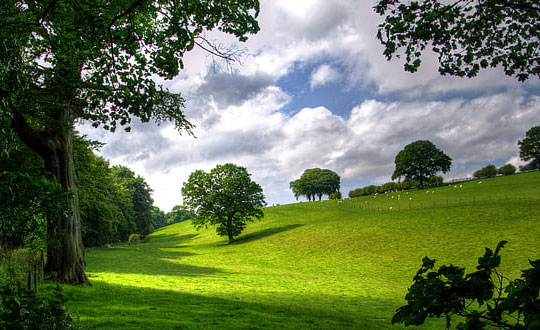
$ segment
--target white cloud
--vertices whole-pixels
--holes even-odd
[[[329,65],[325,64],[321,65],[312,73],[310,81],[310,86],[312,89],[318,86],[323,86],[327,84],[338,80],[341,76],[339,72]]]

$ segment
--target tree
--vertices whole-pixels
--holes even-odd
[[[465,274],[465,268],[452,265],[448,266],[442,265],[436,272],[434,268],[436,260],[425,257],[422,261],[422,266],[414,277],[414,282],[406,294],[407,305],[398,308],[392,319],[392,323],[402,323],[406,325],[421,325],[429,317],[445,317],[447,328],[451,328],[451,316],[459,316],[459,323],[455,329],[491,329],[495,328],[511,330],[532,329],[540,329],[540,259],[535,261],[528,260],[532,268],[522,271],[521,278],[512,281],[503,276],[498,270],[501,260],[499,253],[507,241],[501,241],[497,246],[494,252],[490,249],[486,248],[484,255],[478,259],[478,265],[473,273]]]
[[[514,165],[510,164],[507,164],[502,166],[497,170],[498,174],[505,175],[510,175],[515,173],[516,172],[516,168]]]
[[[473,175],[476,178],[489,177],[493,177],[497,175],[498,171],[495,165],[490,164],[481,169],[474,172]]]
[[[132,117],[137,117],[144,121],[173,121],[179,130],[190,130],[191,126],[182,113],[183,101],[182,96],[170,92],[155,83],[154,78],[173,79],[183,66],[182,57],[197,44],[215,54],[219,51],[209,48],[203,36],[205,31],[216,29],[231,34],[244,41],[248,33],[256,33],[259,29],[256,18],[259,8],[258,0],[191,1],[173,0],[154,1],[136,0],[103,1],[7,0],[0,3],[0,118],[9,120],[18,137],[44,160],[46,169],[54,175],[65,190],[72,190],[74,198],[70,200],[72,215],[48,220],[48,234],[63,233],[61,244],[48,248],[46,271],[60,281],[75,283],[89,283],[85,273],[84,252],[81,237],[78,203],[73,164],[72,133],[74,120],[80,119],[87,120],[112,132],[119,126],[128,125]]]
[[[540,22],[540,2],[533,0],[518,0],[514,1],[500,0],[480,1],[458,0],[449,1],[431,0],[414,1],[380,0],[375,7],[376,12],[386,18],[379,26],[377,37],[385,47],[383,54],[389,61],[394,56],[399,57],[404,51],[405,59],[404,70],[415,73],[421,64],[421,58],[426,48],[430,47],[438,56],[440,73],[463,77],[475,77],[482,68],[502,66],[506,75],[513,76],[521,82],[532,76],[540,77],[540,49],[539,45],[540,33],[538,26]]]
[[[255,218],[262,218],[264,215],[261,209],[266,204],[262,189],[259,185],[251,180],[250,175],[245,168],[230,163],[222,165],[218,165],[208,173],[198,170],[192,173],[181,189],[185,206],[197,216],[192,220],[194,225],[197,229],[209,225],[218,225],[217,230],[218,235],[228,237],[229,243],[234,242],[234,237],[240,234],[245,227],[247,222],[251,221]]]
[[[194,217],[194,214],[181,205],[175,205],[170,212],[166,214],[167,222],[167,224],[172,224],[188,220]]]
[[[290,182],[290,188],[297,199],[301,196],[305,196],[309,201],[314,200],[316,196],[320,201],[323,195],[327,195],[329,196],[334,193],[339,191],[340,187],[340,177],[334,172],[327,169],[314,168],[305,170],[300,179]]]
[[[392,180],[402,177],[409,179],[417,180],[422,188],[424,182],[439,171],[446,173],[451,168],[451,158],[445,154],[429,141],[425,140],[418,140],[406,146],[403,150],[399,152],[395,159],[395,170],[392,176]]]
[[[536,126],[531,128],[527,131],[525,139],[521,141],[517,141],[520,147],[520,155],[521,159],[525,161],[529,161],[533,168],[539,170],[540,168],[540,126]]]

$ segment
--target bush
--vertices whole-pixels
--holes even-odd
[[[515,173],[516,171],[516,167],[511,164],[507,164],[503,166],[501,166],[498,170],[498,174],[505,175],[510,175]]]
[[[428,180],[428,184],[431,186],[437,186],[442,185],[443,181],[443,178],[440,176],[432,175]]]
[[[61,291],[61,287],[57,285],[52,294],[37,294],[33,291],[22,290],[6,286],[0,288],[0,330],[9,329],[27,329],[31,330],[36,329],[78,329],[72,324],[73,319],[66,311],[64,304],[64,299]]]
[[[398,185],[401,187],[399,188],[404,189],[409,189],[414,188],[419,186],[419,182],[415,180],[411,179],[406,179]]]
[[[414,277],[414,283],[409,289],[406,296],[407,304],[397,309],[396,313],[392,319],[392,323],[402,323],[406,326],[411,325],[421,325],[429,317],[446,317],[446,327],[451,329],[451,316],[459,316],[456,329],[473,329],[477,330],[494,328],[518,330],[523,329],[540,329],[540,259],[535,261],[528,260],[532,268],[522,271],[521,278],[512,281],[503,276],[497,269],[500,265],[501,259],[499,253],[507,241],[501,241],[494,251],[486,247],[484,256],[480,257],[475,271],[465,275],[465,268],[450,265],[441,267],[435,272],[435,261],[426,257],[422,260],[423,264]]]
[[[130,235],[128,241],[129,244],[136,244],[140,243],[141,239],[140,235],[135,233],[134,233]]]
[[[381,186],[381,192],[386,192],[398,189],[399,187],[397,183],[393,182],[387,182]]]
[[[473,175],[476,178],[488,177],[492,177],[496,176],[498,172],[496,167],[495,166],[490,164],[483,168],[474,172]]]
[[[519,168],[520,172],[524,172],[531,171],[535,170],[535,169],[532,163],[527,164],[522,166],[519,166]]]
[[[329,199],[331,200],[335,200],[342,199],[342,195],[340,191],[336,191],[338,192],[335,192],[331,194],[330,193]]]

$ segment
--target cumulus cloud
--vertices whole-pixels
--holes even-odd
[[[320,66],[312,73],[310,81],[310,85],[312,89],[318,86],[323,86],[327,84],[338,80],[341,76],[339,72],[335,69],[329,65],[324,64]]]

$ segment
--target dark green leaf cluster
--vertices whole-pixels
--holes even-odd
[[[168,224],[172,224],[192,219],[195,215],[184,207],[183,205],[177,205],[172,208],[172,209],[166,216],[166,223]]]
[[[399,57],[402,53],[405,57],[405,71],[416,72],[421,64],[422,53],[428,48],[439,55],[439,73],[463,77],[475,77],[481,69],[502,66],[506,75],[515,77],[521,82],[532,76],[540,77],[540,3],[535,0],[489,0],[483,1],[455,0],[451,1],[425,0],[406,2],[398,0],[380,0],[375,7],[376,12],[386,18],[379,26],[377,37],[385,47],[384,54],[389,61],[394,56]]]
[[[253,218],[260,218],[264,216],[262,209],[266,204],[261,186],[251,180],[250,175],[245,168],[230,163],[219,165],[207,173],[201,170],[194,171],[182,188],[183,202],[187,209],[194,213],[196,217],[191,220],[196,228],[212,225],[217,225],[217,233],[221,236],[228,236],[230,242],[234,241],[234,237],[240,234],[248,222],[253,221]]]
[[[96,143],[77,136],[74,139],[74,148],[75,166],[78,182],[78,192],[81,220],[81,226],[83,241],[86,247],[102,246],[106,244],[127,241],[130,234],[136,233],[143,236],[148,234],[154,230],[154,220],[162,214],[155,210],[151,196],[151,190],[145,180],[126,167],[120,166],[110,167],[109,162],[94,154],[92,150]]]
[[[406,296],[407,304],[397,309],[396,313],[392,319],[392,323],[402,323],[406,325],[422,325],[427,318],[433,317],[437,318],[445,317],[447,322],[447,328],[450,328],[452,316],[460,316],[461,320],[455,329],[466,330],[496,328],[513,330],[540,329],[540,260],[530,261],[532,268],[522,271],[521,278],[509,282],[505,287],[503,282],[507,281],[497,270],[501,262],[499,253],[507,241],[501,241],[494,252],[487,247],[484,255],[478,259],[478,265],[475,272],[466,274],[464,268],[453,266],[442,266],[435,271],[435,260],[424,257],[422,266],[414,277],[414,282]]]
[[[392,180],[402,177],[418,181],[420,186],[423,186],[424,182],[439,172],[445,173],[450,170],[451,164],[451,158],[435,146],[432,142],[425,140],[418,140],[406,146],[403,150],[399,152],[395,159],[395,170],[392,176]]]
[[[501,175],[510,175],[515,173],[516,172],[516,168],[514,165],[510,164],[506,164],[498,168],[497,173]]]
[[[312,168],[314,169],[306,169],[300,178],[294,181],[290,182],[290,188],[297,199],[301,196],[305,196],[309,200],[315,200],[316,196],[320,201],[323,195],[327,195],[329,196],[334,193],[339,192],[340,186],[340,178],[338,174],[328,169]]]
[[[60,330],[69,329],[77,329],[78,327],[73,324],[73,319],[66,311],[64,304],[65,300],[62,293],[61,287],[57,284],[53,293],[49,294],[41,293],[39,295],[33,291],[27,291],[23,289],[19,289],[7,287],[0,288],[0,330],[25,330],[48,329],[56,329]]]
[[[495,165],[490,164],[474,172],[473,175],[475,178],[492,177],[496,176],[498,173],[498,171]]]
[[[540,170],[540,126],[536,126],[531,128],[527,131],[526,136],[523,140],[518,142],[520,149],[520,156],[522,160],[527,161],[531,161],[530,164],[533,169]]]
[[[70,212],[68,200],[72,193],[63,190],[52,175],[42,173],[38,175],[32,175],[22,169],[15,171],[0,171],[0,246],[12,249],[27,246],[31,246],[42,249],[46,247],[47,218]]]

